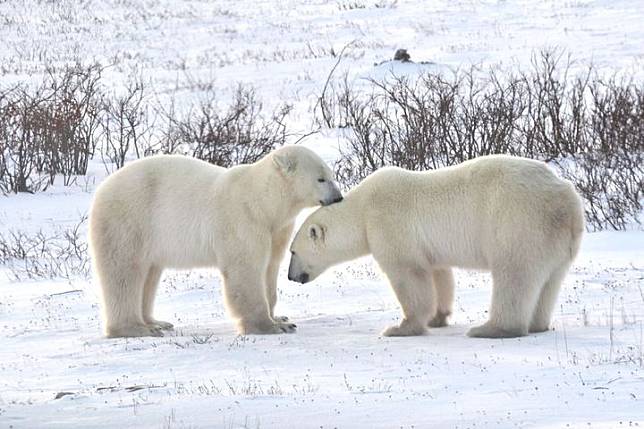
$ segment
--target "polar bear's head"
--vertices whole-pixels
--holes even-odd
[[[331,266],[346,261],[365,255],[368,251],[368,245],[363,227],[352,219],[353,208],[346,200],[331,206],[319,208],[306,219],[296,234],[291,245],[291,259],[288,274],[289,280],[301,283],[306,283],[313,280]]]
[[[308,218],[302,226],[296,235],[291,246],[291,258],[288,273],[288,279],[300,283],[306,283],[313,280],[332,264],[324,259],[328,259],[328,253],[326,243],[326,237],[327,227],[309,219]]]
[[[270,155],[275,166],[283,178],[288,183],[286,188],[290,197],[305,207],[320,205],[324,206],[338,202],[343,199],[342,195],[334,180],[333,172],[323,160],[314,152],[302,146],[285,146],[276,150]]]

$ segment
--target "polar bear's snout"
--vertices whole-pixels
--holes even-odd
[[[288,278],[290,281],[294,281],[302,284],[307,283],[310,279],[309,274],[304,271],[301,267],[301,263],[300,263],[298,258],[294,252],[292,254],[289,266],[288,274]]]
[[[306,273],[302,273],[297,276],[298,277],[292,278],[289,275],[289,280],[297,282],[303,284],[308,282],[309,280],[309,275]]]
[[[320,205],[325,206],[339,202],[343,200],[343,197],[341,192],[336,185],[332,182],[328,182],[328,185],[326,190],[326,194],[323,199],[320,200]]]

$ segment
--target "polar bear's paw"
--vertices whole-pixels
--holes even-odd
[[[129,326],[117,328],[109,328],[107,331],[107,338],[130,337],[144,337],[148,336],[153,337],[162,337],[163,335],[162,331],[155,326],[139,325],[132,325],[134,326]]]
[[[427,334],[427,328],[419,323],[415,324],[404,321],[399,325],[395,326],[391,326],[385,329],[380,335],[387,337],[396,336],[418,336]]]
[[[471,337],[486,338],[512,338],[524,336],[528,333],[519,328],[507,329],[503,329],[498,327],[494,325],[490,322],[486,322],[486,323],[480,326],[472,328],[467,332],[467,336]]]
[[[273,319],[277,322],[287,322],[289,321],[289,317],[285,316],[273,316]]]
[[[292,333],[296,332],[297,325],[293,323],[285,322],[281,322],[277,324],[279,328],[282,332],[280,333]]]
[[[253,323],[245,324],[241,324],[239,330],[241,335],[247,335],[251,334],[260,335],[280,334],[287,333],[292,333],[296,332],[297,325],[293,323],[285,322],[276,322],[272,324],[251,324]]]
[[[435,316],[428,322],[428,326],[432,328],[437,328],[444,327],[448,326],[447,319],[449,317],[450,313],[444,313],[440,311],[437,311]]]
[[[156,328],[162,330],[172,330],[175,326],[171,323],[165,321],[153,320],[155,319],[148,321],[147,320],[146,325],[152,328]]]
[[[545,332],[550,330],[550,323],[533,323],[530,325],[529,332],[532,333],[538,333]]]

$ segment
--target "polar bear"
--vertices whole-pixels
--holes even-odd
[[[153,319],[153,306],[156,290],[163,270],[167,268],[186,269],[197,267],[219,267],[223,278],[225,303],[241,334],[269,334],[295,331],[295,324],[274,316],[278,267],[291,237],[295,217],[305,207],[330,204],[342,200],[342,195],[335,183],[331,169],[311,150],[298,146],[285,146],[270,153],[256,163],[226,169],[193,158],[177,155],[159,155],[132,162],[106,179],[97,189],[91,208],[89,231],[90,247],[94,269],[102,288],[102,307],[106,336],[111,337],[162,336],[161,330],[172,328],[172,324]]]
[[[391,167],[378,170],[345,195],[344,202],[318,209],[306,219],[294,238],[288,276],[290,280],[304,283],[312,280],[330,266],[368,254],[372,255],[388,278],[402,308],[403,318],[399,325],[390,327],[382,333],[386,336],[424,335],[427,327],[445,326],[452,309],[454,284],[451,267],[490,270],[493,278],[493,293],[488,322],[469,330],[468,336],[493,338],[523,336],[530,332],[548,331],[560,286],[579,248],[584,226],[582,201],[570,183],[560,179],[542,162],[511,156],[493,155],[478,158],[455,166],[428,172],[413,172]]]

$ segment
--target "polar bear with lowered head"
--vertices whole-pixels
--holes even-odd
[[[270,153],[256,163],[226,169],[192,158],[176,155],[160,155],[132,162],[106,179],[96,191],[90,214],[89,238],[93,265],[102,289],[102,308],[106,335],[110,337],[161,336],[161,330],[172,328],[172,324],[153,319],[153,306],[156,290],[163,270],[167,268],[186,269],[197,267],[219,267],[223,278],[225,302],[230,314],[236,319],[239,334],[270,334],[295,331],[295,325],[274,315],[278,268],[291,236],[295,217],[305,207],[330,204],[341,200],[342,196],[334,182],[332,171],[313,151],[298,146],[285,146]]]
[[[427,327],[445,326],[452,309],[454,289],[452,267],[490,270],[493,278],[493,293],[488,322],[469,330],[468,336],[493,338],[523,336],[530,332],[548,331],[560,286],[578,250],[584,227],[582,201],[570,183],[560,179],[542,162],[510,156],[494,155],[478,158],[455,166],[428,172],[412,172],[397,168],[384,168],[372,174],[346,195],[344,201],[333,206],[320,208],[308,217],[297,233],[291,246],[292,255],[289,270],[289,279],[303,283],[311,281],[330,266],[368,254],[372,255],[388,278],[402,308],[403,318],[399,325],[390,327],[382,333],[386,336],[424,335]]]

